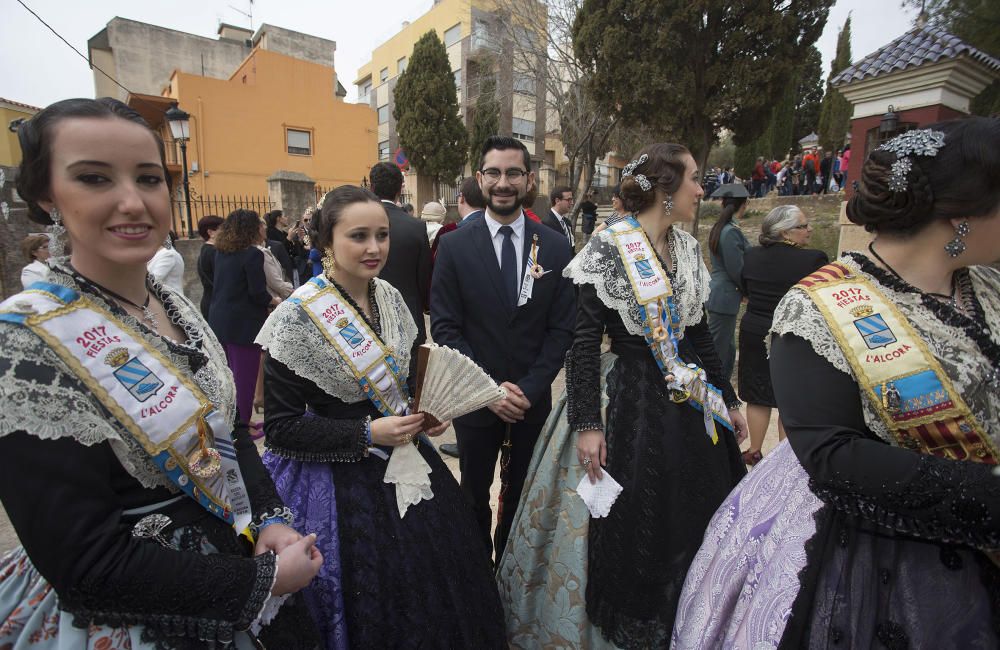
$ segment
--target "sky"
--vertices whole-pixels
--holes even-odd
[[[264,22],[334,40],[337,44],[335,63],[340,80],[349,91],[348,101],[356,101],[357,92],[352,83],[359,67],[369,60],[372,50],[398,31],[403,21],[411,21],[431,8],[433,0],[258,0],[251,5],[249,0],[175,0],[153,2],[144,0],[21,0],[86,57],[88,40],[116,16],[214,38],[220,21],[240,26],[250,26],[248,14],[252,7],[252,24],[255,29]],[[93,73],[86,62],[35,18],[16,0],[0,0],[0,97],[40,107],[68,97],[92,97],[94,92]],[[856,61],[909,30],[916,12],[901,7],[901,0],[841,0],[831,9],[825,31],[817,43],[827,72],[834,56],[837,34],[848,15],[852,14],[852,52]]]

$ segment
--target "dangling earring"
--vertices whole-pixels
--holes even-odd
[[[49,213],[49,216],[53,223],[47,229],[49,236],[49,248],[51,257],[56,258],[63,257],[65,252],[66,234],[66,230],[62,223],[62,215],[54,205]]]
[[[663,203],[663,207],[666,215],[671,215],[672,209],[674,205],[672,198],[672,196],[668,195],[666,199]]]
[[[336,267],[336,262],[331,249],[325,251],[321,261],[325,276],[332,280],[334,271]]]
[[[946,252],[951,258],[956,258],[964,252],[967,247],[964,238],[970,234],[971,230],[968,220],[966,220],[955,226],[955,234],[957,235],[944,246]]]
[[[172,240],[170,236],[169,231],[163,244],[163,248],[165,248],[169,250],[174,248]]]

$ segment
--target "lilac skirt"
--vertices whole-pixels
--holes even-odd
[[[762,650],[777,647],[799,590],[799,573],[806,563],[805,543],[816,533],[814,514],[823,504],[809,489],[807,476],[786,440],[760,462],[737,486],[718,509],[706,531],[702,545],[689,569],[677,611],[671,646],[678,649],[722,648],[737,650]]]

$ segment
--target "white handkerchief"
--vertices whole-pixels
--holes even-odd
[[[575,490],[587,506],[593,518],[602,518],[607,516],[612,506],[623,489],[621,485],[614,480],[606,470],[602,470],[604,476],[593,485],[590,481],[589,476],[585,473]]]
[[[386,483],[395,484],[398,510],[401,518],[404,517],[409,506],[415,505],[421,501],[433,498],[430,475],[431,471],[430,467],[413,444],[404,444],[394,448],[390,457],[383,480]]]

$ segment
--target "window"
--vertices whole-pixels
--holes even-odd
[[[403,57],[397,60],[397,74],[402,74],[406,70],[408,63],[408,57]]]
[[[457,24],[444,32],[444,43],[447,48],[461,40],[461,24]]]
[[[513,91],[519,93],[533,95],[535,94],[536,79],[528,75],[515,73],[513,80]]]
[[[535,133],[535,123],[536,122],[515,117],[512,121],[512,133],[515,138],[528,142],[533,142]]]
[[[390,157],[389,140],[378,142],[378,157],[380,161],[388,160]]]
[[[380,72],[380,82],[385,82],[388,78],[389,72],[388,68],[383,68]]]
[[[461,69],[457,70],[453,72],[455,84],[457,90],[461,90]]]
[[[291,129],[286,130],[286,136],[287,152],[290,154],[311,156],[311,131]]]
[[[361,87],[359,94],[359,102],[365,104],[370,104],[370,95],[372,88],[372,82],[367,80]]]
[[[378,124],[383,124],[389,122],[389,109],[388,105],[384,105],[378,108]]]

